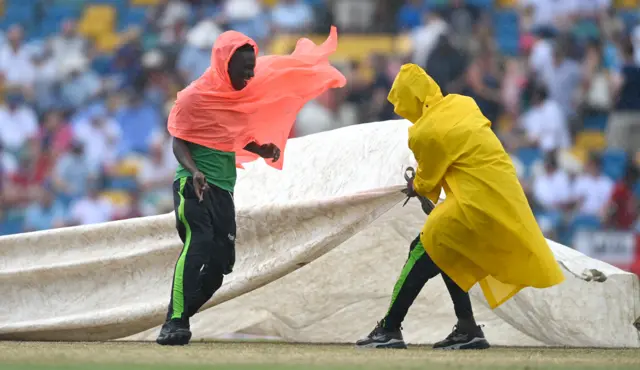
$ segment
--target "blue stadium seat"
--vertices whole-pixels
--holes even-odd
[[[118,26],[119,30],[124,30],[131,26],[141,26],[145,23],[147,10],[145,7],[130,7],[119,14]]]
[[[525,172],[527,177],[530,173],[532,165],[543,158],[543,155],[541,150],[537,148],[529,148],[525,147],[517,150],[516,154],[517,158],[521,161],[525,168]]]
[[[640,181],[639,181],[635,184],[634,189],[634,193],[636,197],[640,199]]]
[[[608,149],[603,152],[602,159],[602,169],[604,174],[616,181],[621,179],[624,174],[627,162],[627,155],[624,151]]]
[[[488,9],[493,8],[494,4],[494,0],[467,0],[466,3],[470,5],[476,6],[476,7],[484,9]]]
[[[595,216],[578,214],[573,219],[569,221],[569,224],[565,232],[561,238],[563,243],[567,245],[571,245],[574,236],[578,231],[583,230],[598,230],[602,228],[601,222],[599,218]]]
[[[111,68],[112,58],[111,56],[103,55],[104,56],[99,56],[93,59],[91,66],[92,69],[97,73],[102,76],[104,76],[108,74]]]
[[[108,180],[106,187],[107,190],[112,190],[131,191],[137,189],[137,182],[135,178],[131,177],[116,177]]]
[[[502,10],[494,13],[493,17],[494,23],[494,33],[496,36],[496,42],[501,53],[512,56],[517,55],[519,50],[519,41],[520,37],[519,32],[519,24],[518,15],[515,11],[509,10]]]
[[[605,132],[608,120],[608,116],[605,112],[601,114],[593,114],[585,116],[583,124],[584,129],[590,131],[596,131]]]

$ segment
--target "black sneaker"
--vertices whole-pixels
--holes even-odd
[[[355,345],[359,348],[378,348],[401,349],[406,349],[407,347],[406,343],[404,342],[402,333],[400,329],[393,331],[388,330],[383,327],[381,323],[378,323],[376,327],[367,337],[357,341]]]
[[[180,346],[188,344],[191,338],[192,334],[189,327],[189,323],[185,323],[181,320],[168,320],[162,327],[159,335],[156,340],[157,343],[161,345]]]
[[[485,338],[484,334],[480,326],[477,326],[475,331],[467,332],[463,331],[456,325],[454,328],[452,333],[444,340],[437,343],[433,346],[434,349],[453,350],[464,350],[475,349],[477,350],[490,348],[490,344]]]

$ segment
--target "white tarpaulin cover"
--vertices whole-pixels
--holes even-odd
[[[404,167],[415,164],[407,145],[407,123],[401,120],[355,126],[289,141],[282,173],[257,162],[240,173],[236,194],[238,233],[236,270],[227,277],[222,288],[192,321],[193,338],[215,338],[248,335],[306,342],[352,342],[369,332],[386,311],[392,288],[407,256],[409,242],[417,235],[425,218],[416,200],[401,208]],[[173,266],[182,246],[175,232],[173,214],[111,223],[12,236],[0,237],[0,339],[29,340],[153,340],[164,317],[170,290]],[[639,332],[631,325],[640,314],[640,289],[637,277],[550,241],[556,257],[566,269],[567,282],[547,290],[526,289],[495,311],[489,311],[478,288],[471,291],[478,322],[483,323],[489,340],[496,345],[526,345],[640,347]],[[448,294],[440,278],[435,278],[424,288],[404,324],[406,339],[413,343],[431,343],[448,335],[455,320]],[[582,275],[593,268],[608,277],[604,282],[588,281]]]

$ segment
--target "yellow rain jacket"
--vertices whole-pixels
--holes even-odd
[[[451,94],[444,97],[437,83],[417,65],[408,64],[403,66],[392,87],[388,99],[395,107],[396,113],[415,124],[409,128],[409,145],[418,163],[414,187],[417,193],[437,202],[443,188],[447,198],[436,207],[428,218],[421,233],[421,241],[429,255],[439,268],[467,292],[478,281],[491,308],[496,308],[525,287],[548,288],[564,281],[564,276],[534,218],[509,156],[490,128],[491,124],[483,115],[474,100],[466,96]]]

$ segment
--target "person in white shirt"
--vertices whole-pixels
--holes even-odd
[[[67,18],[62,24],[60,34],[56,35],[51,41],[52,58],[57,70],[57,73],[62,73],[64,70],[64,66],[67,61],[72,58],[76,58],[86,53],[88,44],[86,39],[77,32],[76,21]]]
[[[424,16],[425,22],[422,26],[416,28],[411,32],[410,36],[413,47],[413,54],[412,61],[413,63],[421,66],[425,66],[431,53],[436,46],[441,36],[447,34],[449,30],[449,26],[440,13],[435,11],[431,11]]]
[[[141,206],[142,212],[145,216],[149,216],[159,214],[160,210],[173,207],[173,193],[170,186],[174,179],[176,169],[178,165],[172,150],[167,150],[166,141],[172,141],[158,136],[151,146],[149,156],[144,159],[137,175],[138,186],[142,192]]]
[[[38,132],[38,126],[37,117],[35,113],[31,108],[24,104],[22,94],[18,91],[9,91],[5,97],[6,106],[0,106],[0,141],[5,149],[11,152],[16,153],[23,149],[25,144],[36,136]]]
[[[7,32],[7,41],[0,49],[0,72],[4,77],[6,86],[16,86],[24,89],[28,91],[32,90],[35,77],[35,72],[30,51],[23,46],[23,28],[19,25],[12,25]]]
[[[532,191],[534,200],[544,211],[561,211],[567,206],[571,199],[571,185],[569,175],[563,170],[559,168],[555,151],[547,154],[545,158],[544,171],[535,177]]]
[[[72,203],[71,208],[69,226],[94,224],[107,222],[110,221],[114,213],[113,211],[113,207],[109,201],[100,197],[98,188],[94,184],[90,187],[88,195]]]
[[[571,145],[571,141],[570,134],[566,118],[559,104],[548,97],[548,92],[545,86],[538,84],[532,88],[531,102],[532,106],[521,118],[521,124],[526,134],[527,139],[530,144],[540,148],[543,152],[547,153],[561,149],[568,149]]]
[[[87,158],[90,164],[94,168],[108,168],[115,163],[118,150],[118,146],[122,135],[121,129],[117,122],[108,116],[107,109],[101,105],[95,105],[90,107],[86,120],[78,122],[74,128],[74,138],[84,146]]]
[[[601,160],[598,154],[591,154],[585,168],[584,173],[578,176],[573,184],[572,195],[572,200],[576,203],[577,211],[581,214],[595,216],[599,217],[610,199],[614,188],[614,182],[601,172]]]

